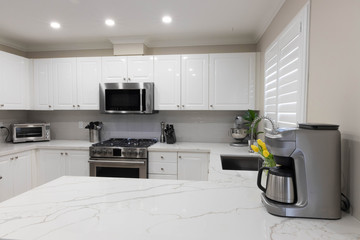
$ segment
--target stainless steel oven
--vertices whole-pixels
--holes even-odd
[[[89,162],[90,170],[90,176],[101,177],[110,177],[133,178],[148,178],[148,155],[147,148],[158,141],[155,139],[132,139],[114,138],[106,141],[93,144],[90,148],[90,158]]]

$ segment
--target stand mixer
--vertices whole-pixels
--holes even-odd
[[[246,138],[248,135],[248,128],[246,127],[244,123],[244,119],[240,116],[236,116],[234,123],[234,128],[231,128],[229,132],[232,137],[237,141],[235,142],[230,144],[230,146],[239,147],[247,146],[248,144]]]

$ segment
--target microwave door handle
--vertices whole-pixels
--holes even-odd
[[[143,103],[142,105],[143,101],[143,96],[144,98],[142,89],[140,89],[140,112],[143,112]]]

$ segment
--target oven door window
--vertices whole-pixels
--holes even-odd
[[[24,128],[16,128],[16,138],[20,139],[23,138],[30,138],[28,137],[34,138],[41,137],[43,136],[43,132],[42,127],[28,127]]]
[[[124,167],[120,168],[114,167],[103,167],[97,166],[96,169],[96,176],[99,177],[112,177],[131,178],[138,178],[140,177],[140,173],[139,168],[128,168]]]
[[[144,106],[143,100],[146,99],[142,96],[145,92],[144,88],[143,90],[136,89],[106,89],[105,92],[105,105],[106,111],[144,111],[145,109],[140,106]]]

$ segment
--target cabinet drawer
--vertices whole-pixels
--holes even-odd
[[[177,180],[177,175],[173,175],[161,174],[149,174],[149,179],[164,179]]]
[[[163,162],[176,163],[177,161],[177,152],[149,152],[149,161],[152,162],[152,161]]]
[[[149,173],[152,174],[152,173],[159,174],[177,174],[177,164],[175,163],[169,163],[153,162],[149,162]]]

